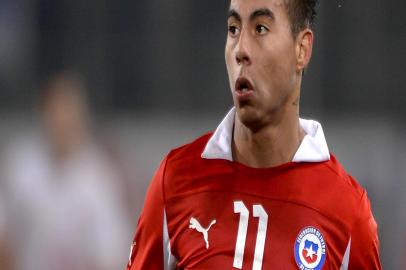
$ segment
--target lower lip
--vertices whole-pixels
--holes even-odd
[[[252,90],[244,91],[236,90],[234,91],[236,96],[239,101],[245,101],[251,99],[254,94],[254,91]]]

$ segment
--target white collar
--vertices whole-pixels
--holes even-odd
[[[313,120],[300,119],[300,125],[306,133],[306,134],[293,158],[292,162],[317,162],[326,161],[330,159],[329,151],[321,124]],[[235,113],[235,108],[232,108],[220,124],[206,145],[201,157],[207,159],[223,159],[233,161],[231,145]]]

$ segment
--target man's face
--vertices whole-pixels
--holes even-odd
[[[298,67],[297,62],[298,49],[296,41],[292,34],[284,0],[231,0],[228,21],[228,33],[225,51],[225,59],[234,103],[237,109],[238,116],[242,123],[249,127],[259,128],[269,122],[274,112],[279,112],[294,94],[298,95],[300,85],[301,71]]]

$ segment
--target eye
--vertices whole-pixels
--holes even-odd
[[[231,36],[235,36],[239,34],[239,30],[238,27],[234,26],[236,25],[231,25],[229,26],[228,27],[228,32],[229,32]]]
[[[258,24],[256,27],[256,29],[255,29],[257,33],[261,35],[266,34],[269,30],[268,28],[263,25]]]

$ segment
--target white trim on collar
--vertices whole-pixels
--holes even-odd
[[[329,151],[321,124],[313,120],[300,119],[300,126],[305,130],[306,134],[293,158],[292,162],[317,162],[326,161],[330,159]],[[201,156],[202,158],[209,159],[223,159],[233,161],[231,146],[235,112],[235,108],[232,108],[217,128],[208,142]]]

